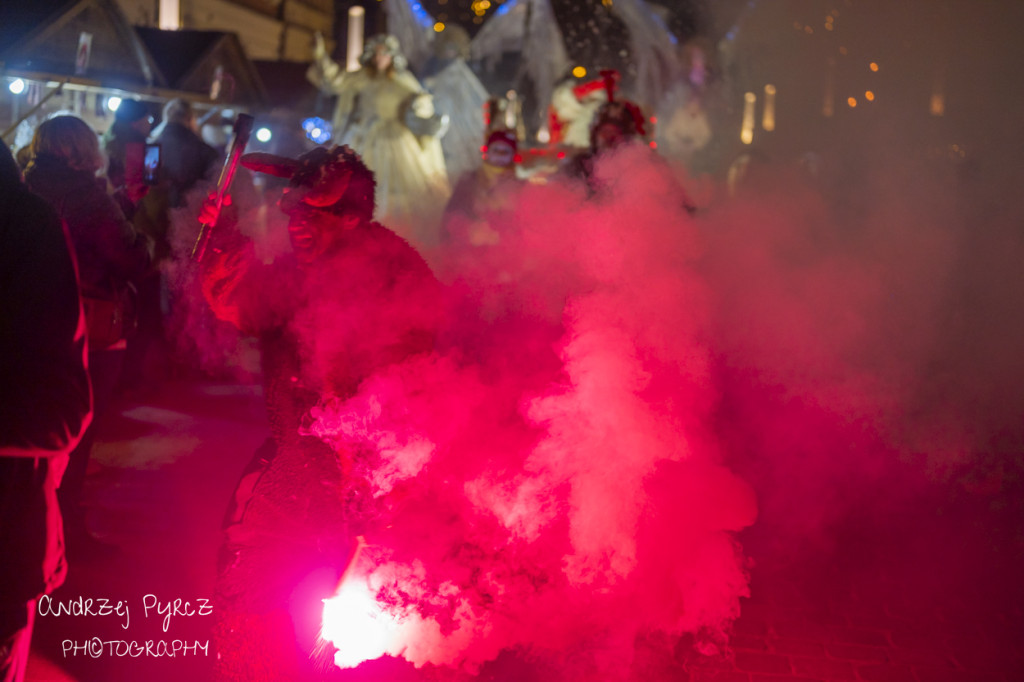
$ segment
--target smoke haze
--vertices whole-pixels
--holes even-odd
[[[768,81],[779,88],[776,132],[757,131],[751,148],[739,146],[739,120],[715,120],[715,134],[752,158],[732,197],[723,185],[696,219],[685,213],[674,170],[644,149],[625,149],[597,163],[598,196],[564,180],[525,187],[495,224],[501,244],[485,247],[455,246],[429,256],[447,286],[442,333],[436,351],[390,367],[365,381],[354,396],[323,398],[308,428],[341,452],[354,452],[378,506],[357,572],[392,614],[404,616],[386,651],[417,666],[450,666],[472,672],[512,650],[570,679],[625,679],[640,665],[635,646],[653,633],[692,634],[705,653],[724,647],[755,568],[737,538],[762,527],[768,546],[797,556],[834,551],[841,525],[860,518],[891,527],[941,485],[980,499],[1020,487],[1024,438],[1024,293],[1019,114],[1022,89],[1011,86],[1021,56],[1008,32],[1021,10],[1008,3],[838,3],[833,43],[819,41],[830,2],[754,3],[727,48],[723,87],[760,92]],[[833,118],[821,115],[824,67],[841,46],[858,66],[837,66]],[[944,115],[928,113],[940,64]],[[879,81],[870,82],[870,60],[880,63]],[[869,87],[878,96],[872,110],[862,96]],[[401,317],[403,301],[381,301]]]

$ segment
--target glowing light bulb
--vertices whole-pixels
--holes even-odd
[[[874,92],[869,90],[865,92],[865,99],[868,101],[874,101],[875,97]]]
[[[853,97],[849,97],[847,101],[849,107],[854,108],[857,106],[857,100]]]
[[[445,27],[444,23],[439,21],[434,24],[433,28],[435,32],[440,32],[444,31]]]
[[[257,140],[264,143],[268,142],[272,138],[272,134],[271,130],[265,127],[261,127],[261,128],[257,130],[256,135]]]
[[[572,71],[573,75],[578,78],[582,78],[586,76],[587,70],[582,66],[576,66]]]
[[[116,112],[122,102],[122,98],[115,96],[113,96],[108,98],[106,105],[109,110],[113,112]]]
[[[10,92],[16,95],[22,93],[25,89],[26,86],[24,80],[18,78],[9,83],[9,88]]]
[[[879,70],[879,66],[876,62],[871,62],[869,65],[869,69],[873,72],[877,72]]]

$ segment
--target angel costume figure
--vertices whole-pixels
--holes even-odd
[[[313,84],[338,96],[333,124],[335,143],[349,145],[360,155],[377,179],[377,202],[376,217],[419,247],[436,245],[441,215],[450,193],[440,138],[445,129],[446,117],[435,113],[432,100],[409,70],[396,38],[389,35],[378,35],[368,40],[360,60],[362,68],[349,73],[327,55],[322,38],[318,34],[314,62],[307,74]]]

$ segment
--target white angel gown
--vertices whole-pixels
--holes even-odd
[[[411,117],[428,121],[434,114],[432,99],[408,70],[394,70],[390,74],[376,75],[364,68],[354,72],[344,72],[334,61],[324,60],[317,73],[311,68],[310,78],[338,96],[333,123],[336,143],[350,145],[374,173],[377,185],[375,218],[419,247],[431,247],[437,244],[440,227],[440,218],[451,192],[439,137],[435,135],[417,134],[407,124]]]

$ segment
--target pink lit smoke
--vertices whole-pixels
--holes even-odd
[[[357,395],[347,400],[327,399],[314,411],[311,431],[339,449],[371,446],[377,454],[365,472],[386,513],[371,529],[353,579],[368,584],[390,625],[372,653],[340,652],[349,665],[386,652],[414,663],[473,668],[516,646],[569,667],[566,651],[590,651],[584,658],[610,680],[629,672],[636,635],[653,630],[698,633],[709,647],[722,642],[747,590],[744,559],[733,535],[757,517],[753,490],[724,467],[710,420],[718,398],[708,350],[708,293],[691,266],[700,253],[698,229],[684,211],[672,174],[643,148],[626,150],[597,167],[604,191],[592,201],[560,182],[525,188],[513,214],[499,220],[503,241],[476,254],[444,253],[454,299],[443,345],[435,354],[394,366],[363,383]],[[488,268],[458,268],[467,262],[486,263]]]

